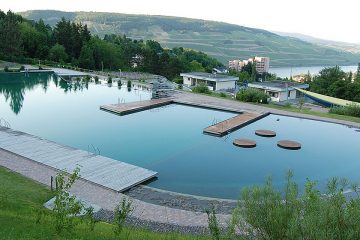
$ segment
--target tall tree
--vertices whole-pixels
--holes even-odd
[[[7,14],[1,13],[0,16],[0,55],[7,57],[19,56],[21,53],[21,34],[19,24],[22,20],[21,16],[15,14],[8,10]]]

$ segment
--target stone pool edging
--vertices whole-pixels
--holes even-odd
[[[149,229],[155,231],[169,232],[174,231],[182,233],[201,234],[208,232],[207,214],[203,212],[178,209],[146,202],[130,197],[123,194],[81,179],[79,179],[73,186],[69,192],[84,200],[97,205],[103,209],[97,217],[105,221],[110,221],[109,217],[119,202],[124,198],[128,199],[133,202],[134,211],[128,221],[131,225]],[[58,171],[47,166],[38,163],[0,148],[0,165],[10,170],[20,174],[44,185],[50,188],[50,180],[51,176],[55,177]],[[231,214],[224,214],[218,213],[217,217],[223,229],[231,219]]]

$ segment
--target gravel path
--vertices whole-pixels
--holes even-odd
[[[103,213],[102,217],[105,221],[111,219],[111,213],[118,203],[124,198],[128,198],[132,201],[134,209],[132,216],[129,222],[136,226],[146,227],[156,231],[158,230],[165,231],[176,231],[184,233],[189,233],[200,234],[207,230],[207,217],[206,213],[197,211],[190,211],[153,204],[136,199],[81,179],[75,183],[70,192],[82,199],[99,206],[103,209]],[[50,178],[55,176],[57,172],[56,170],[47,166],[38,163],[31,160],[0,149],[0,165],[50,187]],[[224,226],[230,221],[231,216],[227,214],[216,214],[221,225]]]
[[[235,200],[220,199],[195,196],[162,190],[155,188],[139,185],[123,193],[130,197],[141,200],[148,203],[156,204],[173,208],[191,211],[196,212],[204,212],[214,207],[215,207],[217,213],[226,214],[231,214],[233,210],[237,205],[237,201]]]

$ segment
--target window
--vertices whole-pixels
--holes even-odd
[[[267,93],[271,96],[270,97],[278,98],[279,94],[278,92],[269,92]]]

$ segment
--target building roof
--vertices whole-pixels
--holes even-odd
[[[191,72],[187,73],[181,73],[180,76],[187,77],[189,77],[203,80],[219,82],[234,81],[236,81],[240,78],[227,75],[220,74],[216,74],[201,72]]]
[[[293,90],[296,88],[302,89],[306,89],[309,88],[309,84],[305,84],[293,82],[283,81],[266,81],[264,82],[253,82],[248,84],[248,87],[270,90],[279,91]]]

